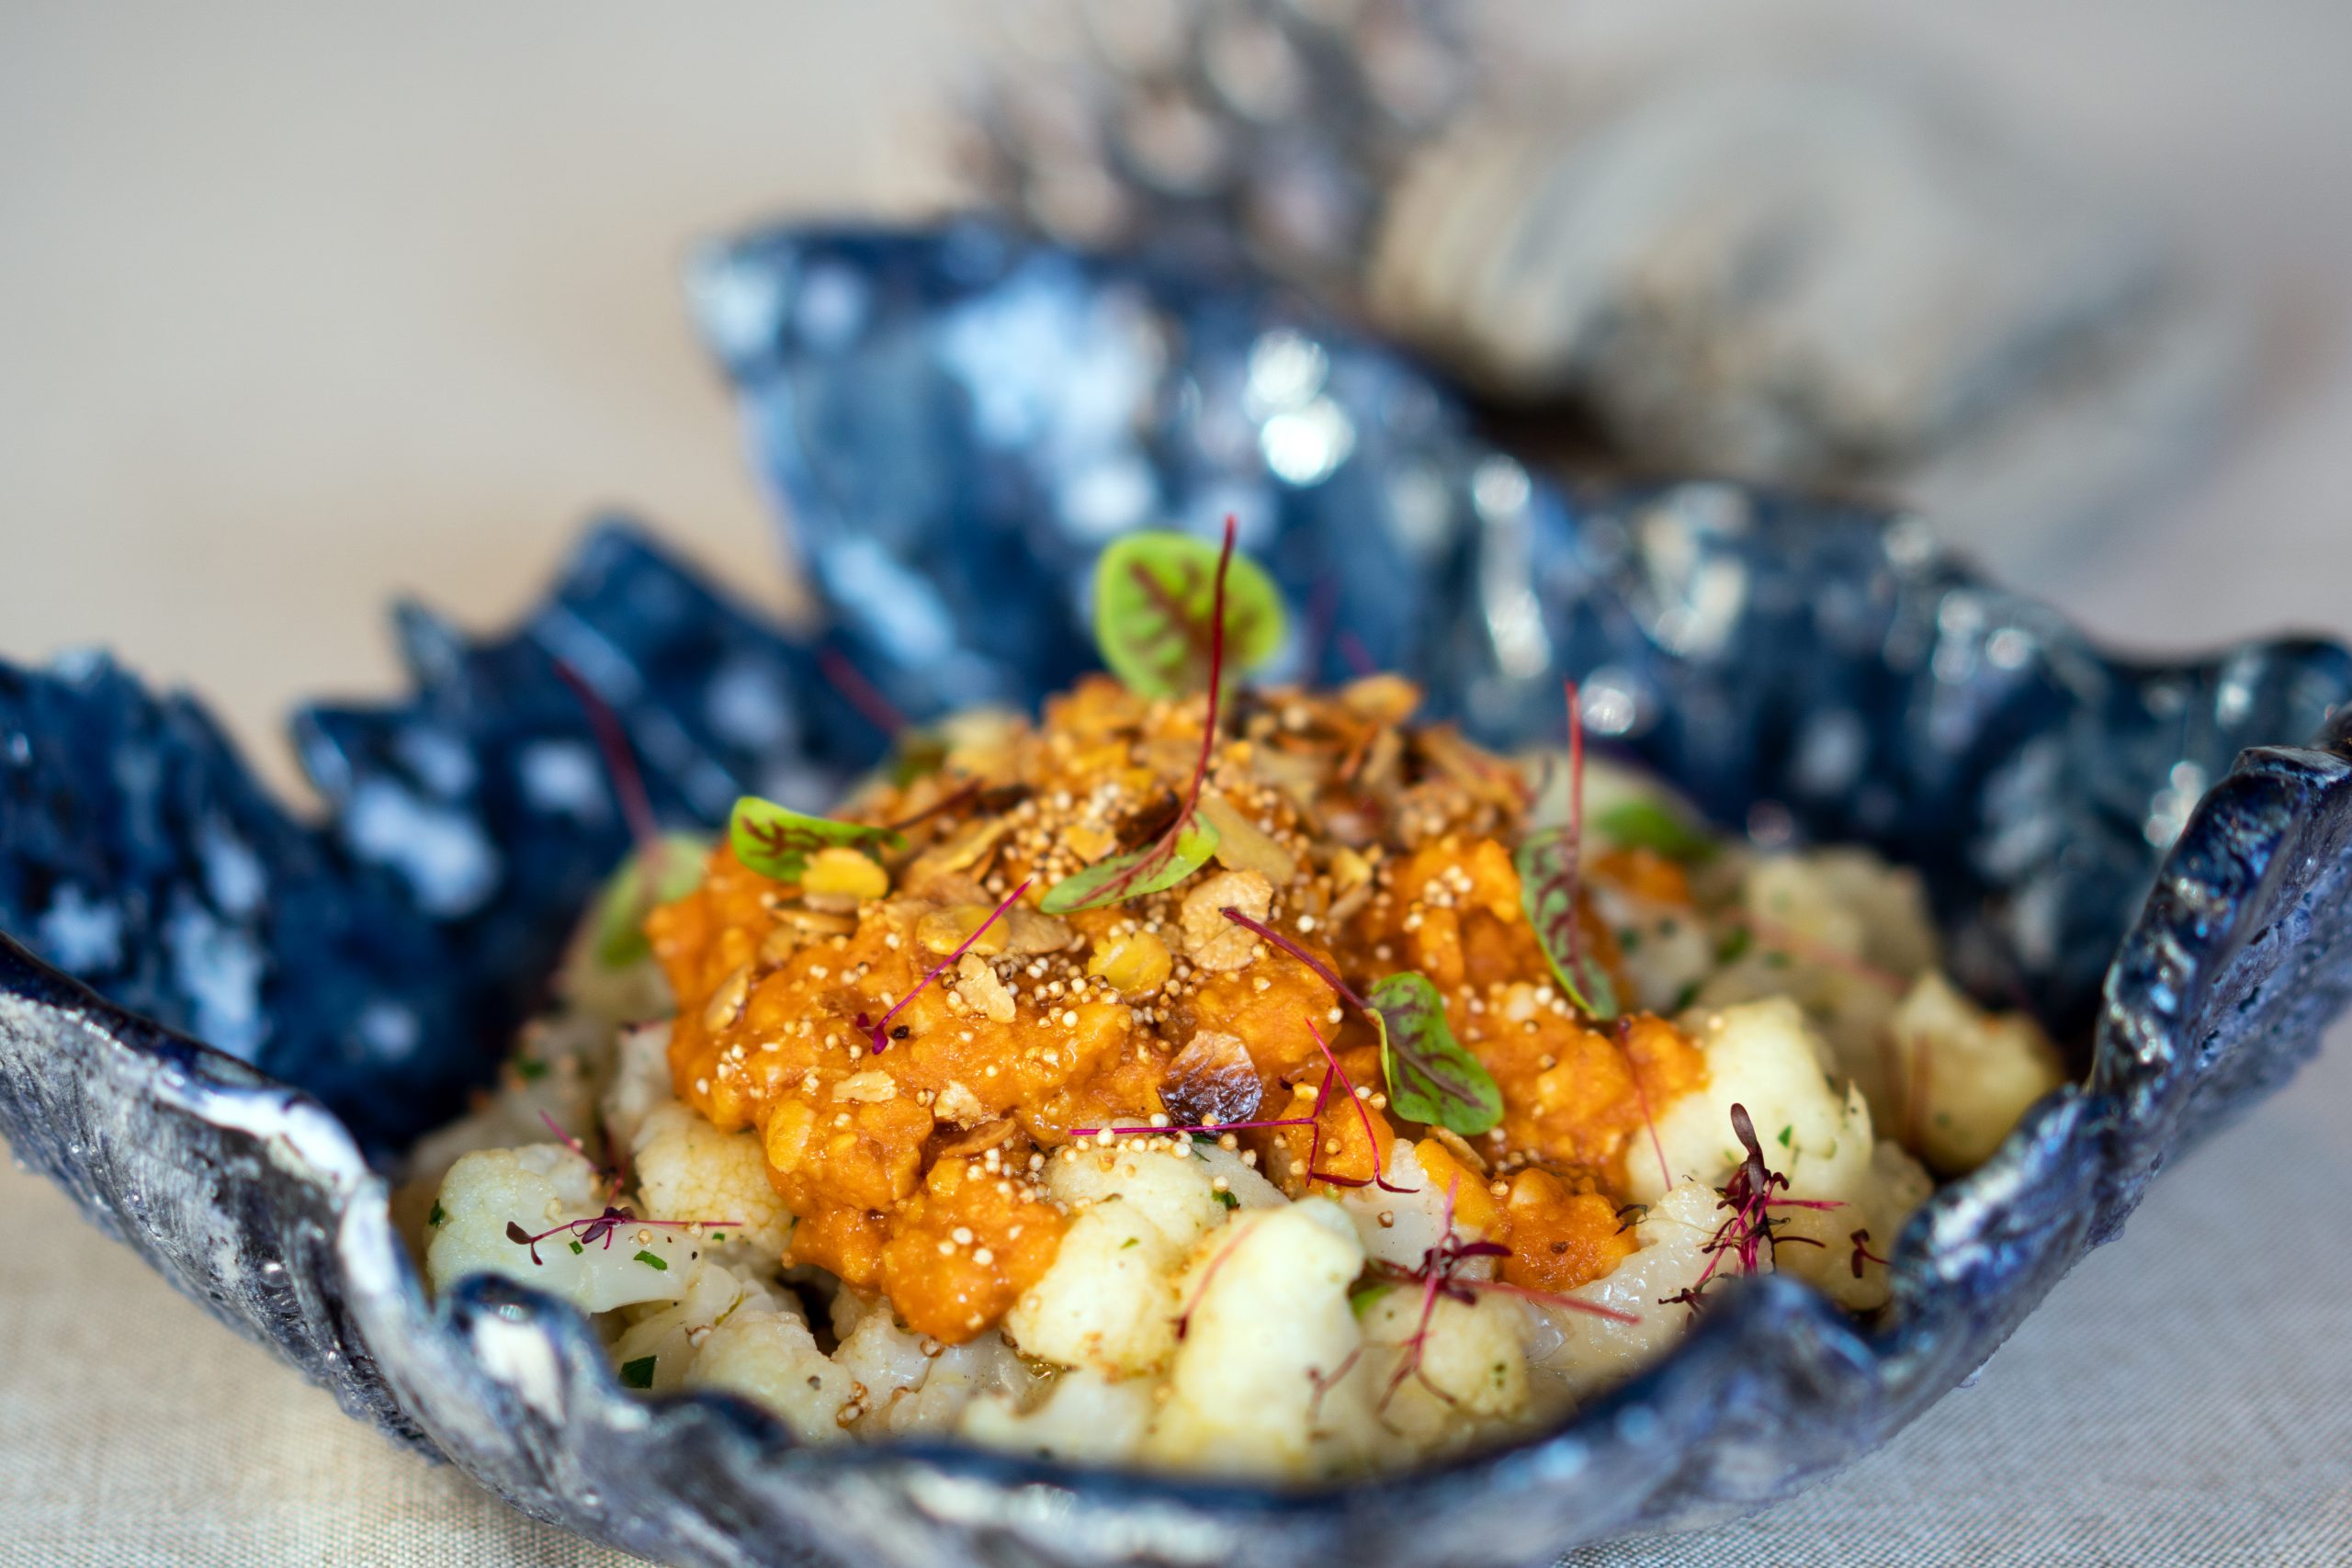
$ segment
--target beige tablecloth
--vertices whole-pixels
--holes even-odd
[[[379,606],[406,590],[483,625],[517,611],[594,502],[625,500],[755,598],[782,596],[762,503],[744,473],[727,402],[684,326],[673,276],[687,242],[763,212],[867,207],[889,124],[921,103],[980,8],[938,0],[649,7],[619,0],[417,1],[396,11],[269,0],[21,2],[0,9],[0,655],[103,641],[155,678],[198,686],[285,780],[275,720],[297,692],[383,690],[391,681]],[[2165,1181],[2122,1242],[2090,1259],[1984,1372],[1885,1451],[1799,1501],[1733,1530],[1591,1554],[1596,1564],[2352,1562],[2352,1269],[2342,1213],[2352,1186],[2352,1040],[2332,1060]],[[2173,647],[2296,624],[2352,633],[2345,452],[2352,446],[2352,8],[2336,0],[1790,0],[1785,10],[1901,25],[1977,72],[2069,144],[2139,179],[2268,323],[2256,418],[2213,472],[2083,570],[2030,585],[2119,638]],[[0,1568],[604,1563],[616,1560],[523,1519],[454,1475],[391,1449],[82,1225],[47,1187],[0,1168]],[[1713,28],[1738,0],[1583,0],[1529,8],[1572,60],[1643,33]]]

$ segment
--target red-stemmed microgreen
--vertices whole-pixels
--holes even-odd
[[[602,1138],[607,1151],[607,1158],[600,1161],[590,1156],[582,1142],[566,1130],[548,1111],[542,1110],[538,1113],[541,1121],[560,1144],[591,1166],[600,1182],[617,1194],[625,1182],[628,1168],[627,1156],[612,1135],[609,1128],[602,1129]]]
[[[806,871],[809,855],[828,847],[903,846],[903,836],[891,827],[842,822],[795,811],[760,796],[739,797],[729,817],[729,843],[738,860],[753,871],[781,882],[797,882]]]
[[[855,1015],[854,1025],[867,1033],[873,1055],[878,1055],[887,1049],[891,1020],[935,980],[940,974],[959,962],[987,931],[1025,893],[1034,879],[1023,879],[957,947],[926,972],[903,998],[899,998],[879,1020],[871,1021],[863,1010]]]
[[[1853,1277],[1858,1280],[1862,1278],[1866,1263],[1875,1263],[1883,1267],[1891,1267],[1891,1259],[1877,1254],[1869,1247],[1870,1231],[1865,1227],[1850,1232],[1849,1240],[1851,1249],[1850,1265]]]
[[[1567,998],[1589,1016],[1605,1021],[1617,1016],[1621,1010],[1612,981],[1584,942],[1579,905],[1581,849],[1584,827],[1584,749],[1580,694],[1576,682],[1566,682],[1568,726],[1569,808],[1566,824],[1528,834],[1513,858],[1521,884],[1521,908]]]
[[[1388,976],[1362,996],[1297,942],[1238,909],[1227,906],[1222,915],[1300,962],[1373,1022],[1380,1043],[1382,1066],[1391,1108],[1408,1121],[1442,1126],[1464,1137],[1480,1135],[1500,1123],[1503,1111],[1501,1092],[1488,1070],[1453,1035],[1441,995],[1427,977],[1409,970]]]
[[[504,1233],[509,1242],[527,1247],[534,1266],[545,1266],[537,1250],[537,1244],[555,1236],[570,1234],[577,1250],[600,1242],[609,1251],[615,1233],[626,1227],[687,1229],[703,1228],[718,1230],[741,1227],[741,1222],[734,1220],[663,1221],[642,1218],[616,1206],[607,1205],[599,1215],[565,1222],[536,1234],[528,1232],[518,1223],[510,1221]]]
[[[1657,1162],[1661,1176],[1661,1194],[1674,1186],[1673,1175],[1663,1146],[1638,1064],[1633,1059],[1630,1050],[1631,1020],[1621,1019],[1619,1028],[1620,1046],[1625,1052],[1627,1067],[1646,1133]]]
[[[845,654],[829,645],[820,649],[818,660],[820,674],[850,706],[887,738],[895,740],[910,729],[910,721]]]
[[[1216,750],[1227,649],[1227,597],[1228,574],[1235,563],[1236,520],[1228,515],[1215,567],[1209,622],[1206,630],[1207,690],[1201,748],[1189,788],[1178,812],[1154,841],[1139,850],[1109,858],[1056,884],[1040,902],[1042,911],[1056,915],[1112,905],[1171,887],[1207,863],[1220,840],[1216,828],[1196,812]],[[1109,579],[1098,577],[1098,634],[1101,628],[1102,597]],[[1128,536],[1119,546],[1149,536]],[[1197,546],[1188,536],[1170,536]]]
[[[703,835],[661,832],[634,750],[617,715],[579,671],[566,660],[555,660],[553,671],[581,705],[635,848],[608,881],[596,900],[592,951],[605,968],[621,969],[649,955],[650,946],[642,930],[645,917],[654,906],[685,896],[695,885],[710,844]]]
[[[1397,1348],[1405,1352],[1379,1402],[1383,1410],[1406,1381],[1417,1379],[1433,1394],[1449,1404],[1455,1402],[1427,1378],[1422,1361],[1438,1301],[1442,1297],[1473,1305],[1479,1293],[1498,1293],[1600,1317],[1625,1325],[1639,1324],[1637,1315],[1571,1296],[1538,1291],[1500,1280],[1466,1276],[1462,1270],[1475,1259],[1508,1258],[1510,1249],[1495,1241],[1469,1241],[1456,1229],[1456,1209],[1460,1178],[1450,1179],[1441,1216],[1442,1233],[1412,1270],[1375,1263],[1372,1270],[1375,1283],[1420,1286],[1421,1299],[1414,1330]]]
[[[1777,1265],[1777,1246],[1789,1243],[1820,1247],[1824,1244],[1813,1237],[1780,1235],[1784,1220],[1776,1218],[1771,1211],[1791,1208],[1827,1210],[1845,1206],[1840,1201],[1794,1199],[1774,1196],[1790,1189],[1787,1175],[1770,1169],[1745,1105],[1735,1103],[1728,1109],[1731,1126],[1746,1154],[1719,1191],[1718,1209],[1729,1212],[1702,1248],[1708,1260],[1697,1280],[1680,1292],[1661,1300],[1661,1304],[1681,1304],[1695,1313],[1726,1257],[1737,1259],[1740,1274],[1757,1274],[1768,1261]]]
[[[1213,690],[1227,663],[1243,670],[1272,657],[1283,644],[1285,618],[1280,591],[1256,562],[1234,555],[1238,519],[1227,516],[1221,547],[1183,532],[1148,530],[1131,533],[1115,540],[1099,556],[1094,579],[1094,626],[1098,649],[1106,666],[1129,688],[1147,697],[1177,697],[1208,679]]]

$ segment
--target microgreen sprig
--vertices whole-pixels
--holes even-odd
[[[871,1021],[863,1010],[854,1016],[855,1026],[867,1032],[873,1055],[878,1055],[888,1048],[889,1021],[944,971],[959,961],[988,930],[1027,891],[1034,879],[1025,879],[1007,895],[989,916],[957,947],[926,972],[903,998],[899,998],[878,1021]]]
[[[1223,916],[1299,961],[1372,1022],[1380,1040],[1383,1070],[1391,1106],[1407,1120],[1446,1128],[1464,1137],[1484,1134],[1500,1122],[1503,1109],[1500,1090],[1490,1073],[1452,1033],[1439,992],[1426,977],[1409,970],[1385,977],[1363,997],[1296,942],[1237,908],[1226,907]]]
[[[1057,915],[1107,906],[1170,887],[1205,863],[1219,843],[1218,831],[1196,812],[1216,746],[1227,642],[1227,597],[1228,574],[1235,564],[1237,520],[1228,514],[1214,573],[1211,616],[1206,633],[1207,690],[1201,748],[1188,791],[1178,813],[1154,842],[1138,851],[1111,858],[1063,880],[1048,891],[1039,906],[1045,913]]]
[[[1726,1257],[1736,1258],[1741,1274],[1755,1274],[1768,1261],[1777,1264],[1777,1247],[1788,1243],[1819,1247],[1826,1245],[1813,1237],[1781,1235],[1780,1227],[1787,1222],[1773,1215],[1773,1210],[1792,1208],[1828,1210],[1845,1206],[1840,1201],[1785,1199],[1773,1194],[1789,1190],[1790,1178],[1769,1168],[1747,1110],[1736,1101],[1728,1110],[1733,1131],[1746,1154],[1719,1191],[1718,1209],[1729,1212],[1701,1249],[1709,1260],[1697,1280],[1674,1295],[1661,1299],[1661,1304],[1681,1304],[1695,1313]]]
[[[632,1226],[685,1229],[707,1227],[717,1229],[740,1227],[741,1222],[734,1220],[662,1221],[642,1218],[616,1206],[607,1205],[599,1215],[565,1222],[536,1234],[528,1232],[518,1223],[510,1221],[504,1232],[509,1242],[527,1247],[534,1266],[545,1266],[536,1248],[540,1241],[572,1233],[577,1248],[600,1243],[609,1251],[614,1235],[622,1228]]]
[[[1586,949],[1579,907],[1581,847],[1584,826],[1584,750],[1580,694],[1576,682],[1566,682],[1568,725],[1570,811],[1566,824],[1528,834],[1514,857],[1521,883],[1521,907],[1555,976],[1570,1001],[1590,1017],[1605,1021],[1617,1016],[1621,1008],[1609,975]]]

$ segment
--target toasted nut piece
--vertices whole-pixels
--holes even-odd
[[[1272,886],[1266,877],[1256,871],[1226,872],[1208,878],[1186,896],[1181,907],[1181,921],[1187,953],[1200,968],[1214,971],[1238,970],[1250,963],[1257,938],[1250,932],[1226,919],[1221,911],[1228,906],[1255,919],[1263,921],[1271,909]]]
[[[1137,998],[1155,991],[1168,980],[1173,963],[1166,944],[1153,932],[1139,931],[1110,939],[1097,945],[1088,964],[1088,974],[1106,979],[1125,998]]]
[[[1076,943],[1080,934],[1065,921],[1017,903],[1012,907],[1000,925],[1007,931],[1006,951],[1015,954],[1028,956],[1060,952]]]
[[[970,939],[968,953],[989,957],[1006,951],[1008,937],[1004,921],[989,922],[993,908],[981,904],[960,904],[924,914],[916,925],[916,942],[927,951],[938,954],[951,953]]]
[[[1002,1023],[1013,1021],[1018,1012],[1014,999],[986,961],[977,954],[967,953],[958,964],[954,989],[967,1006],[993,1021]]]
[[[819,851],[809,857],[799,884],[805,898],[845,898],[862,900],[882,897],[889,891],[889,874],[876,862],[857,850],[835,845]]]
[[[1085,863],[1094,863],[1116,847],[1118,837],[1107,828],[1088,824],[1079,824],[1065,829],[1061,840],[1062,845]]]
[[[939,1151],[942,1156],[953,1154],[977,1154],[1009,1136],[1017,1125],[1009,1119],[989,1121],[987,1108],[973,1090],[960,1081],[950,1079],[936,1097],[933,1109],[937,1121],[972,1131]]]
[[[751,978],[750,969],[747,965],[740,965],[727,976],[709,996],[704,1010],[703,1021],[706,1030],[715,1032],[731,1026],[741,1015],[749,993]]]
[[[1223,795],[1212,791],[1204,791],[1198,804],[1199,814],[1218,830],[1219,841],[1214,854],[1219,863],[1233,871],[1255,871],[1264,875],[1276,886],[1286,886],[1296,876],[1298,868],[1294,856]]]
[[[937,878],[948,873],[967,872],[976,877],[981,874],[985,860],[991,855],[997,843],[1014,825],[1011,818],[1000,817],[970,822],[948,838],[918,856],[907,868],[904,878],[910,887],[920,890]]]
[[[835,1099],[859,1103],[876,1103],[896,1099],[899,1085],[888,1071],[876,1068],[858,1073],[839,1081],[832,1089]]]
[[[1341,703],[1351,711],[1383,725],[1402,725],[1419,707],[1423,694],[1417,684],[1400,675],[1385,672],[1363,677],[1346,685],[1339,694]]]

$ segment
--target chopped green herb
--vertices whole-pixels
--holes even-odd
[[[428,1218],[429,1225],[436,1228],[444,1224],[447,1218],[447,1213],[440,1201],[436,1199],[433,1204]]]
[[[1620,930],[1616,934],[1621,951],[1628,955],[1637,952],[1643,940],[1643,932],[1637,928],[1627,927]]]
[[[632,1389],[646,1390],[651,1387],[656,1366],[657,1357],[648,1356],[623,1363],[618,1371],[623,1385]]]
[[[1360,1321],[1385,1296],[1395,1288],[1394,1282],[1385,1280],[1376,1280],[1361,1286],[1351,1292],[1350,1303],[1352,1313]]]
[[[658,1255],[649,1250],[639,1250],[635,1256],[635,1260],[659,1271],[666,1271],[668,1268],[667,1262]]]
[[[889,828],[842,822],[797,812],[759,796],[745,795],[737,800],[730,818],[729,842],[737,858],[752,870],[781,882],[796,882],[804,874],[809,854],[827,847],[844,846],[871,850],[876,844],[896,848],[904,845],[903,836]]]
[[[1124,1250],[1136,1247],[1139,1243],[1139,1237],[1130,1236],[1122,1242],[1120,1249]]]
[[[1717,946],[1715,956],[1718,964],[1726,966],[1736,963],[1748,952],[1753,943],[1753,933],[1750,928],[1743,925],[1734,929]]]
[[[1792,1124],[1787,1124],[1780,1131],[1777,1141],[1782,1147],[1787,1148],[1792,1147]]]
[[[568,1243],[571,1249],[575,1255],[583,1253],[585,1248],[583,1244],[575,1239]]]
[[[650,956],[650,949],[641,927],[651,908],[684,897],[698,884],[711,844],[704,835],[673,833],[662,836],[647,848],[633,852],[608,880],[597,899],[592,949],[599,964],[607,969],[621,969]]]
[[[723,1243],[726,1238],[725,1231],[713,1231],[708,1238],[715,1243]]]
[[[1661,802],[1646,797],[1623,800],[1594,813],[1590,822],[1595,831],[1610,842],[1620,847],[1649,850],[1669,860],[1694,863],[1703,862],[1719,852],[1714,839]]]
[[[1228,1212],[1238,1210],[1239,1203],[1238,1196],[1228,1190],[1217,1190],[1213,1194],[1216,1201]]]
[[[548,1064],[528,1056],[519,1056],[514,1059],[514,1067],[517,1077],[526,1082],[534,1082],[545,1077],[549,1070]]]
[[[1667,1010],[1669,1014],[1678,1014],[1689,1009],[1695,1001],[1702,989],[1701,982],[1695,979],[1683,984]]]
[[[1212,646],[1220,629],[1236,671],[1261,663],[1280,649],[1284,636],[1284,612],[1280,592],[1261,566],[1237,554],[1227,566],[1223,595],[1217,592],[1221,547],[1210,540],[1171,531],[1142,531],[1123,536],[1105,548],[1098,559],[1094,580],[1094,631],[1103,662],[1124,683],[1146,697],[1172,697],[1204,687],[1212,678]]]

